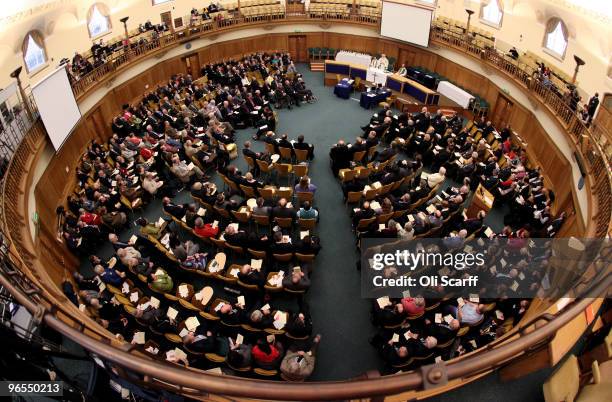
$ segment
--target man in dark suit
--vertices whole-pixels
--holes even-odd
[[[186,211],[185,207],[181,205],[173,204],[170,199],[171,198],[165,197],[164,197],[162,201],[164,211],[165,211],[171,215],[179,219],[182,219],[185,215]]]
[[[271,253],[276,254],[281,254],[292,253],[294,250],[294,246],[290,243],[284,241],[282,232],[278,231],[274,233],[273,240],[274,241],[270,248]]]
[[[358,211],[354,211],[353,214],[352,221],[354,226],[357,226],[360,220],[363,219],[367,219],[372,217],[375,215],[375,211],[370,207],[370,203],[369,201],[365,201],[362,206]]]
[[[297,142],[293,144],[293,148],[295,149],[308,151],[308,152],[307,156],[310,161],[314,158],[314,147],[313,145],[306,142],[303,135],[299,135],[297,139]]]
[[[296,211],[294,209],[287,206],[287,201],[285,198],[281,198],[278,202],[278,205],[272,209],[272,218],[290,218],[295,219],[296,215]]]
[[[351,150],[347,146],[342,138],[336,145],[331,148],[330,153],[330,157],[332,166],[332,170],[334,173],[334,175],[337,175],[339,170],[345,168],[349,166],[352,159]]]

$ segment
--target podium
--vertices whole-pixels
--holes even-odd
[[[479,211],[483,210],[488,213],[488,212],[493,206],[495,198],[489,191],[480,184],[476,190],[471,203],[466,212],[467,218],[475,218]]]

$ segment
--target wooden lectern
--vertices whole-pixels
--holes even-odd
[[[473,197],[470,205],[467,210],[466,214],[468,218],[475,218],[479,211],[483,210],[487,212],[492,208],[494,201],[495,197],[485,188],[480,183]]]

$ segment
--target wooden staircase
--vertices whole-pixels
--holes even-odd
[[[324,72],[325,70],[325,65],[324,61],[317,61],[311,60],[310,63],[310,70],[314,72]]]

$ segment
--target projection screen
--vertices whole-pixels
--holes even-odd
[[[432,18],[432,14],[433,10],[413,5],[403,4],[387,1],[383,1],[381,28],[381,35],[387,37],[426,47],[428,47]]]
[[[59,150],[74,128],[81,118],[81,114],[77,104],[68,78],[66,68],[60,67],[33,87],[32,92],[43,123],[50,139],[56,151]]]

